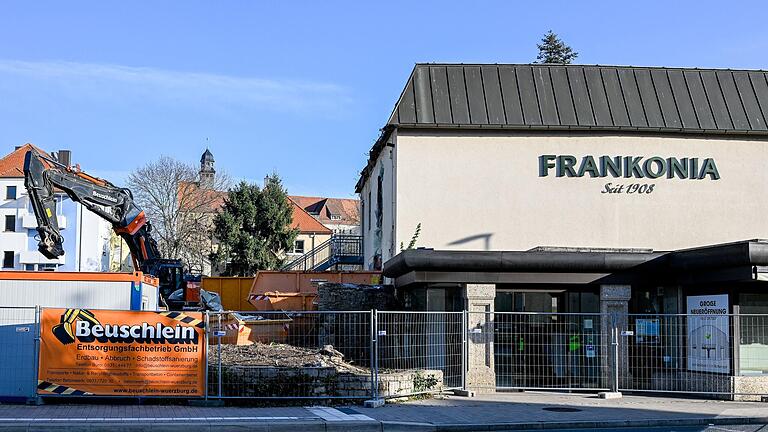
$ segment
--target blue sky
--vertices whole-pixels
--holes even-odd
[[[27,141],[49,150],[68,148],[84,169],[120,183],[132,169],[163,154],[196,163],[207,145],[215,155],[217,166],[235,178],[259,181],[269,172],[278,171],[292,194],[350,197],[367,152],[388,117],[415,62],[462,62],[525,63],[535,60],[537,41],[551,28],[580,53],[576,63],[765,69],[768,49],[767,10],[762,2],[636,2],[396,1],[374,2],[142,1],[110,2],[6,1],[0,3],[0,144],[2,154]]]

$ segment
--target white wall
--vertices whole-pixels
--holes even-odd
[[[98,272],[104,272],[109,271],[109,241],[112,230],[111,225],[99,216],[79,205],[81,224],[75,228],[80,232],[79,239],[80,243],[78,256],[79,264],[77,271]]]
[[[368,180],[363,187],[360,194],[362,212],[361,217],[362,234],[364,238],[364,263],[363,268],[369,270],[375,269],[375,255],[382,255],[382,264],[399,252],[399,243],[396,243],[394,235],[397,206],[394,199],[396,179],[395,168],[398,150],[396,146],[387,146],[382,151],[375,165],[371,171]],[[377,236],[377,223],[376,219],[378,175],[382,175],[382,205],[383,209],[381,229],[381,235]],[[395,131],[389,141],[393,144],[398,139]]]
[[[765,167],[765,157],[768,153],[768,139],[729,139],[723,136],[703,137],[587,134],[583,135],[502,133],[421,132],[399,130],[396,142],[397,206],[385,199],[385,215],[395,215],[397,222],[384,223],[385,237],[397,245],[410,239],[417,224],[423,223],[417,246],[454,250],[526,250],[538,246],[553,246],[676,249],[756,238],[768,238],[768,224],[765,219],[768,209],[768,171]],[[558,177],[552,171],[548,177],[539,177],[539,157],[543,154],[585,156],[645,156],[714,158],[721,177],[717,180]],[[616,184],[656,184],[651,194],[601,194],[608,182]],[[389,147],[382,154],[360,197],[367,199],[367,191],[375,181],[379,164],[389,164]],[[370,237],[366,221],[366,261],[370,256]]]
[[[30,235],[36,235],[34,214],[30,211],[29,202],[22,178],[0,178],[0,260],[4,251],[15,251],[14,268],[4,270],[25,270],[25,264],[56,264],[60,266],[59,270],[76,271],[109,271],[107,250],[111,225],[100,217],[68,199],[57,204],[57,213],[61,232],[65,239],[65,255],[57,259],[51,260],[45,258],[37,250],[37,240],[30,241]],[[16,215],[16,232],[4,232],[5,215]],[[17,188],[17,200],[6,200],[6,188],[14,184]],[[25,228],[24,219],[30,221]]]
[[[26,200],[22,196],[26,191],[23,184],[23,179],[7,178],[0,178],[0,258],[1,260],[5,251],[14,251],[14,266],[12,269],[17,270],[22,268],[19,261],[21,251],[27,250],[27,229],[22,228],[22,217],[27,214],[26,207]],[[16,218],[16,232],[5,232],[5,215],[14,215]],[[6,200],[6,191],[8,186],[16,186],[17,196],[17,200]]]

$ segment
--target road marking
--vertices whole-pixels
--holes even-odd
[[[362,414],[347,414],[334,408],[320,407],[314,406],[316,407],[307,407],[306,409],[324,420],[332,422],[345,421],[374,421],[374,419]]]

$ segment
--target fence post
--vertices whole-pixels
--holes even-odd
[[[467,362],[467,346],[468,316],[468,312],[466,309],[462,311],[462,345],[461,368],[461,376],[462,390],[467,390],[466,382]]]
[[[371,390],[371,398],[376,399],[377,384],[375,380],[375,368],[374,363],[376,355],[375,350],[375,335],[376,331],[375,326],[375,312],[373,309],[370,311],[369,326],[369,338],[370,342],[369,363],[370,368]]]
[[[620,356],[619,344],[620,334],[618,314],[612,313],[604,318],[609,321],[603,328],[609,329],[610,333],[609,368],[608,366],[610,391],[606,392],[600,392],[598,397],[605,399],[614,399],[623,397],[619,390],[619,384]]]
[[[379,349],[378,342],[378,336],[379,332],[378,327],[378,311],[374,308],[371,312],[372,320],[371,344],[372,356],[371,362],[372,376],[372,399],[364,402],[365,407],[377,408],[384,405],[384,400],[379,398],[378,389],[379,385],[378,366],[378,361],[379,357],[378,353]]]
[[[221,312],[217,313],[218,317],[218,330],[219,332],[217,337],[218,353],[218,396],[220,400],[222,396],[222,374],[221,345],[221,338],[220,334],[221,328]]]
[[[39,379],[40,356],[41,346],[40,348],[41,340],[41,307],[37,304],[35,307],[35,322],[34,353],[34,381],[32,399],[36,405],[41,404],[41,399],[37,391]]]
[[[612,328],[612,359],[611,388],[611,392],[618,393],[619,383],[619,363],[620,365],[619,356],[619,329],[617,325],[617,321],[613,315],[612,319],[613,323]]]
[[[374,354],[375,352],[374,361],[374,379],[375,383],[373,399],[379,399],[378,391],[379,387],[379,352],[378,335],[379,329],[378,310],[375,309],[373,310],[375,326],[374,339]]]
[[[205,310],[204,313],[205,330],[204,335],[205,359],[205,372],[204,383],[205,387],[204,392],[204,397],[207,402],[209,395],[209,336],[210,328],[209,311]]]

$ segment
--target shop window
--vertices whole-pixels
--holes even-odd
[[[13,268],[14,266],[14,252],[12,251],[5,251],[3,257],[3,268]]]
[[[6,189],[6,197],[4,197],[8,200],[15,200],[17,197],[17,187],[15,186],[7,186]]]
[[[16,219],[15,215],[6,215],[5,218],[5,231],[8,232],[15,232],[16,223]]]
[[[302,254],[305,252],[305,248],[304,244],[305,244],[304,240],[296,240],[294,246],[294,250],[293,252],[298,254]]]

